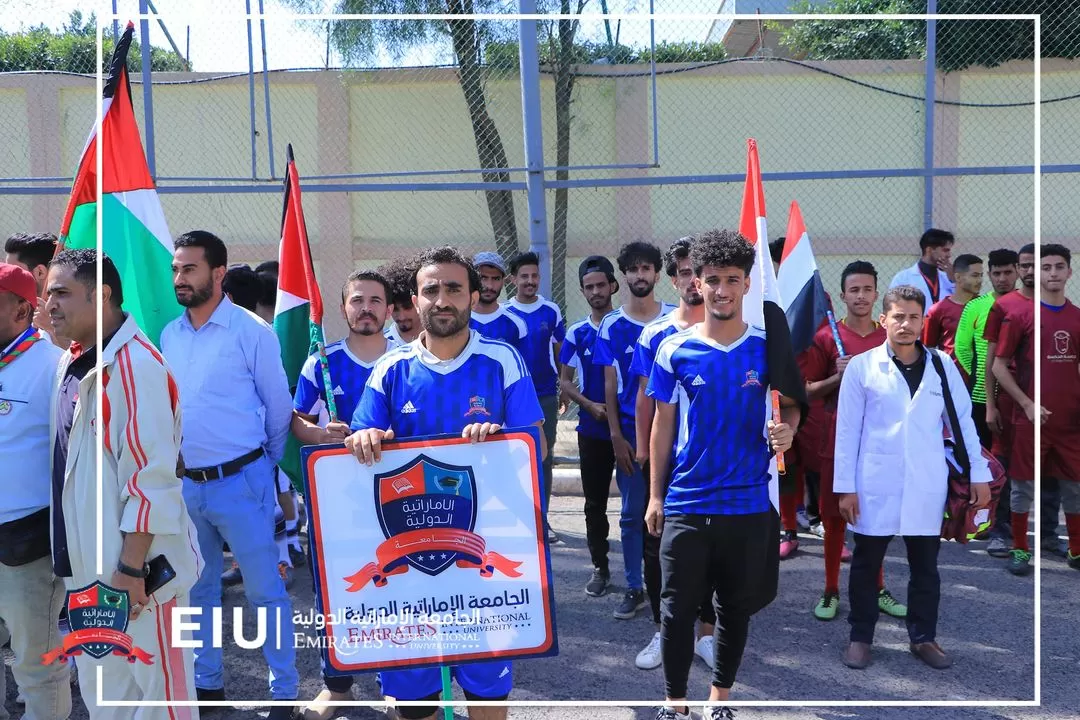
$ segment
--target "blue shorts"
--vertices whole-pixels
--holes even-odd
[[[452,678],[456,679],[462,690],[478,699],[501,699],[509,695],[513,686],[512,662],[508,660],[495,660],[462,665],[451,666]],[[418,700],[441,692],[442,687],[440,669],[435,667],[417,669],[389,671],[378,673],[383,695],[400,700]]]

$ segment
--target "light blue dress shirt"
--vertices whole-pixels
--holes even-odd
[[[182,452],[187,468],[200,468],[221,465],[262,446],[272,462],[281,460],[292,416],[292,400],[281,360],[279,342],[272,328],[257,316],[224,297],[207,322],[199,330],[194,329],[186,312],[166,326],[161,335],[161,348],[178,384],[184,421]]]

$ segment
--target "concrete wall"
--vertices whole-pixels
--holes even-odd
[[[661,66],[658,81],[659,169],[577,172],[572,176],[596,178],[741,173],[745,166],[745,138],[757,137],[765,172],[920,167],[923,144],[922,63],[865,61],[817,64],[844,79],[785,63],[739,63],[685,72],[681,66]],[[292,142],[302,175],[391,172],[479,167],[465,103],[452,68],[350,73],[279,73],[271,77],[271,102],[277,173],[283,173],[285,143]],[[373,265],[432,243],[450,243],[472,252],[490,245],[491,230],[483,194],[474,191],[311,193],[305,195],[309,226],[324,290],[331,296],[352,267]],[[771,236],[783,234],[790,200],[799,200],[829,289],[835,292],[840,268],[854,256],[874,260],[886,278],[914,260],[923,216],[923,182],[915,177],[767,183]],[[664,245],[680,235],[737,222],[740,183],[573,189],[569,194],[569,260],[565,274],[569,316],[581,315],[585,308],[575,290],[577,261],[594,252],[613,254],[622,242],[643,238]],[[251,177],[247,78],[154,86],[157,168],[160,176]],[[94,116],[94,85],[91,79],[53,75],[0,75],[0,177],[65,176],[75,167]],[[641,67],[594,67],[578,80],[573,108],[571,164],[648,163],[652,158],[652,107],[649,77]],[[1030,241],[1033,224],[1032,176],[979,176],[936,180],[934,223],[958,233],[958,250],[980,252]],[[941,105],[937,110],[935,161],[940,166],[1032,164],[1034,109]],[[278,194],[162,194],[172,233],[200,226],[225,237],[236,260],[256,261],[275,256],[280,217]],[[1025,103],[1033,98],[1031,63],[1015,62],[994,70],[971,70],[937,77],[939,99],[972,104]],[[1043,239],[1075,245],[1080,229],[1080,173],[1043,176]],[[1043,105],[1043,162],[1080,164],[1080,100]],[[499,129],[511,167],[524,165],[520,92],[516,77],[495,77],[486,83],[489,110]],[[0,183],[0,233],[59,227],[66,197],[4,194]],[[1080,80],[1080,62],[1044,61],[1043,98],[1068,95]],[[554,85],[545,74],[542,84],[546,164],[555,164]],[[270,175],[262,89],[256,85],[257,176]],[[520,245],[527,245],[525,193],[515,193]],[[477,180],[475,175],[381,179],[372,182]],[[132,85],[136,111],[143,120],[141,85]],[[168,81],[205,79],[203,75],[169,74]],[[554,192],[548,192],[548,213],[554,213]]]

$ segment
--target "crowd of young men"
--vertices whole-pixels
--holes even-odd
[[[838,615],[847,525],[854,525],[855,550],[849,591],[852,633],[844,663],[866,668],[878,611],[907,619],[914,654],[935,668],[950,662],[934,641],[937,614],[936,533],[861,496],[871,470],[850,463],[852,422],[868,428],[874,419],[843,408],[858,392],[875,392],[870,352],[905,379],[901,402],[912,402],[935,371],[936,347],[955,361],[945,372],[963,415],[965,441],[979,443],[1008,469],[1012,488],[1002,493],[987,551],[1019,575],[1030,571],[1028,513],[1034,500],[1034,422],[1042,423],[1045,515],[1053,540],[1059,502],[1066,512],[1068,565],[1080,568],[1080,328],[1080,311],[1064,297],[1072,255],[1060,245],[993,251],[987,260],[992,292],[982,296],[983,262],[973,254],[951,258],[954,238],[932,229],[922,236],[920,261],[897,275],[878,315],[878,271],[867,261],[850,262],[839,277],[843,317],[821,325],[800,360],[811,410],[804,420],[795,398],[781,398],[781,418],[765,430],[759,420],[770,378],[763,331],[742,321],[742,301],[750,285],[754,247],[735,232],[713,231],[675,241],[665,252],[643,241],[622,246],[614,263],[598,254],[581,261],[577,279],[590,313],[567,328],[558,305],[540,295],[540,259],[527,251],[507,261],[493,251],[466,258],[453,248],[436,248],[373,271],[354,271],[340,291],[348,335],[326,347],[331,388],[313,355],[289,388],[271,318],[277,265],[229,266],[226,244],[210,232],[193,231],[176,238],[173,267],[175,297],[186,310],[162,332],[159,352],[123,310],[123,289],[114,265],[90,251],[55,253],[52,236],[12,236],[0,277],[0,415],[20,414],[20,435],[1,435],[0,456],[38,463],[41,483],[21,486],[0,509],[0,531],[48,541],[43,555],[0,565],[0,615],[14,623],[15,674],[31,717],[66,717],[71,710],[66,668],[27,661],[55,647],[63,592],[92,582],[92,529],[75,509],[96,491],[90,445],[99,426],[106,435],[106,472],[116,490],[106,495],[106,561],[110,584],[131,593],[131,635],[169,660],[153,670],[115,658],[103,659],[111,697],[225,700],[223,654],[210,641],[209,611],[221,604],[222,585],[241,582],[250,604],[281,613],[284,622],[263,647],[271,698],[292,701],[299,693],[288,588],[300,562],[296,497],[277,465],[290,431],[301,444],[343,442],[365,463],[378,459],[382,440],[451,431],[478,441],[505,425],[542,427],[547,519],[557,416],[570,400],[579,407],[577,434],[588,546],[593,567],[584,592],[600,598],[612,587],[606,510],[613,472],[619,492],[624,591],[612,615],[626,621],[648,606],[656,627],[634,662],[642,670],[664,666],[666,719],[685,717],[689,667],[696,653],[714,672],[709,701],[722,704],[735,681],[752,616],[777,594],[771,559],[796,553],[801,503],[817,518],[825,549],[825,583],[813,616],[830,621]],[[453,674],[469,699],[504,700],[512,690],[512,665],[503,661],[455,667]],[[910,612],[885,587],[880,561],[893,534],[904,535],[911,559]],[[436,699],[437,672],[382,672],[382,692],[399,701]],[[195,634],[203,647],[180,652],[161,646],[171,605],[201,607]],[[164,591],[145,594],[146,561],[165,551],[177,574]],[[769,459],[774,452],[787,453],[788,469],[778,514],[769,499]],[[466,403],[473,394],[488,398],[486,422],[470,424],[463,413],[415,411]],[[324,674],[323,704],[350,699],[352,679]],[[1042,347],[1034,348],[1036,267],[1042,287]],[[680,299],[677,308],[655,298],[662,270]],[[95,673],[80,673],[84,696],[94,716]],[[987,466],[974,444],[972,481],[984,484]],[[1034,395],[1036,357],[1053,392]],[[411,720],[430,716],[432,709],[404,706],[398,712]],[[97,303],[103,304],[102,351],[95,349]],[[474,718],[497,720],[505,709],[472,708]],[[305,717],[329,718],[334,707],[316,704]],[[711,704],[706,718],[730,718],[730,710]],[[517,288],[514,299],[499,302],[508,281]],[[9,398],[2,391],[18,384],[27,397]],[[629,295],[617,309],[611,300],[624,285]],[[274,707],[271,719],[291,717],[292,708]],[[104,386],[104,407],[96,406],[95,384]],[[104,266],[103,287],[95,287],[97,262]],[[236,566],[223,567],[226,548]]]

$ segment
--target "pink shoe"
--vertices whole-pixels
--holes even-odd
[[[780,543],[779,556],[781,560],[786,559],[793,555],[797,550],[799,546],[799,542],[794,532],[790,532],[784,534]]]
[[[846,544],[842,547],[841,560],[843,562],[850,562],[852,557],[852,553]]]

